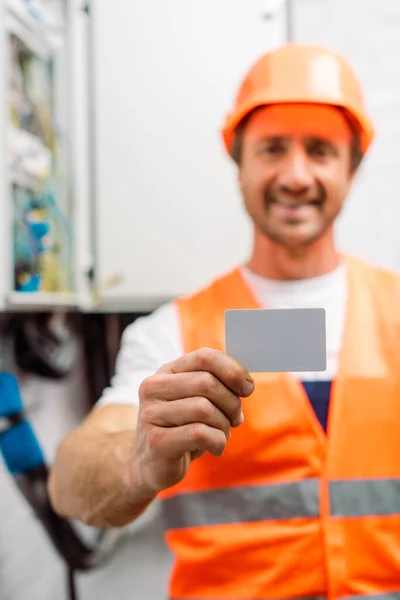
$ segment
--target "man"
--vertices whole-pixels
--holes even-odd
[[[291,43],[262,57],[247,73],[222,133],[226,148],[238,166],[238,177],[246,208],[254,224],[254,245],[250,260],[190,296],[179,299],[136,321],[125,331],[113,383],[87,419],[60,444],[48,487],[57,512],[96,526],[123,526],[141,514],[155,497],[159,498],[166,517],[166,539],[176,558],[168,592],[171,599],[336,598],[356,596],[398,598],[400,588],[400,277],[341,254],[335,247],[333,225],[342,208],[357,169],[374,136],[356,76],[342,58],[326,49]],[[272,374],[254,377],[223,352],[225,309],[262,307],[326,307],[328,367],[326,373]]]

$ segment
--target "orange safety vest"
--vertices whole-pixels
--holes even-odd
[[[327,437],[315,415],[302,386],[291,373],[255,375],[256,388],[254,394],[243,401],[244,424],[233,431],[223,457],[204,456],[192,463],[184,480],[160,494],[167,527],[166,540],[176,558],[168,587],[170,599],[234,600],[260,599],[369,597],[374,600],[400,600],[400,277],[347,256],[349,295],[345,332],[337,376],[332,389]],[[196,294],[177,300],[185,354],[203,346],[224,350],[224,311],[229,308],[261,308],[243,280],[239,269],[235,269]]]

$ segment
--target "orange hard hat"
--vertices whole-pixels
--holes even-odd
[[[295,103],[314,103],[340,107],[344,109],[352,116],[360,131],[362,152],[365,153],[371,142],[374,134],[373,127],[365,106],[361,86],[353,70],[343,57],[331,50],[317,46],[291,42],[260,57],[251,67],[240,86],[233,110],[226,118],[222,132],[225,147],[230,155],[235,131],[240,122],[252,111],[258,107],[272,104]]]

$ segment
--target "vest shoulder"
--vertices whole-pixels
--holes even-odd
[[[400,285],[400,269],[399,271],[378,265],[360,258],[351,256],[346,258],[350,264],[355,266],[360,273],[371,280],[379,281],[381,285],[395,286],[396,287]]]
[[[353,271],[355,278],[362,286],[366,286],[370,294],[383,305],[387,307],[391,306],[400,312],[400,271],[398,271],[378,265],[360,258],[348,257],[348,265]]]

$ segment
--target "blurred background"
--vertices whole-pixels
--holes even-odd
[[[400,269],[400,0],[159,0],[0,0],[0,293],[0,370],[15,375],[25,409],[49,464],[59,440],[86,415],[110,381],[123,328],[141,314],[148,314],[165,301],[195,289],[248,255],[251,228],[241,204],[234,168],[224,153],[219,132],[242,75],[256,57],[288,40],[317,42],[337,49],[352,63],[362,82],[378,135],[360,171],[336,231],[342,249],[389,268]],[[67,564],[5,463],[0,464],[0,600],[72,600]],[[79,600],[130,598],[149,600],[163,598],[171,560],[162,540],[162,526],[155,506],[133,525],[104,541],[104,557],[75,572]],[[98,532],[77,525],[79,537],[95,548]]]

